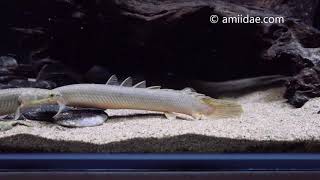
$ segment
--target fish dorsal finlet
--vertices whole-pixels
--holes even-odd
[[[132,78],[130,77],[126,78],[120,85],[121,86],[128,87],[132,87]]]
[[[161,86],[149,86],[151,87],[147,87],[147,89],[161,89]]]
[[[135,88],[146,88],[146,81],[142,81],[138,83],[133,86]]]
[[[130,77],[127,78],[121,83],[120,84],[116,75],[112,75],[108,80],[106,84],[107,85],[111,85],[127,87],[139,88],[156,89],[161,89],[161,86],[154,86],[146,87],[146,81],[142,81],[132,86],[133,82],[132,84],[132,78]]]
[[[108,80],[106,84],[107,85],[119,85],[119,83],[118,79],[116,75],[112,75]]]

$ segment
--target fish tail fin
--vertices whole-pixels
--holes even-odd
[[[211,108],[211,112],[210,110],[209,113],[204,114],[205,118],[209,118],[207,119],[214,118],[233,118],[240,117],[243,112],[242,106],[239,104],[235,102],[225,100],[221,100],[215,99],[209,97],[205,97],[201,99],[203,103],[204,103],[207,105]]]

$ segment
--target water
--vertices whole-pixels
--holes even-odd
[[[222,119],[195,120],[191,117],[184,115],[175,116],[153,111],[120,109],[98,109],[96,108],[75,110],[67,109],[63,122],[52,119],[59,107],[55,104],[51,107],[43,106],[25,110],[25,117],[20,118],[26,125],[15,124],[0,132],[0,151],[5,152],[203,152],[317,152],[320,134],[319,125],[319,92],[320,75],[319,64],[320,50],[318,25],[317,20],[320,6],[311,2],[300,2],[296,4],[272,2],[259,3],[255,1],[230,3],[226,2],[186,1],[120,1],[34,0],[26,2],[21,0],[4,0],[0,5],[1,38],[0,51],[0,89],[27,87],[31,88],[54,89],[65,85],[86,83],[105,84],[112,75],[117,75],[119,84],[130,76],[133,85],[146,80],[146,87],[159,86],[163,89],[181,90],[188,87],[199,93],[215,98],[227,100],[240,104],[244,111],[241,117]],[[253,20],[259,18],[270,22],[222,21],[226,17],[247,17]],[[76,123],[84,127],[66,127],[62,125]],[[271,22],[269,18],[284,18],[281,22]],[[4,121],[9,121],[14,117],[11,113]]]

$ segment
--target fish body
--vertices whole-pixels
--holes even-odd
[[[233,102],[213,99],[205,95],[194,92],[189,89],[183,90],[160,89],[138,88],[112,85],[96,84],[76,84],[59,87],[53,90],[60,93],[63,98],[65,105],[79,107],[91,107],[105,109],[132,109],[158,111],[168,113],[180,113],[192,116],[197,119],[205,119],[217,117],[232,117],[239,116],[242,112],[241,106]]]
[[[14,89],[8,89],[0,90],[0,115],[6,115],[12,113],[14,113],[20,105],[19,101],[18,99],[21,94],[25,89],[23,88],[16,88]]]
[[[43,104],[46,103],[50,104],[51,103],[56,103],[57,101],[57,97],[58,97],[53,91],[44,89],[32,88],[11,88],[13,89],[8,89],[0,90],[0,115],[5,115],[10,114],[15,112],[16,114],[15,120],[16,119],[17,119],[20,114],[20,108],[23,107],[30,107]]]
[[[273,87],[279,87],[284,86],[284,85],[291,77],[279,75],[272,75],[268,76],[263,76],[251,78],[233,80],[221,82],[217,82],[195,81],[191,81],[190,84],[193,87],[198,91],[206,94],[213,97],[226,96],[237,96],[245,94],[256,90],[268,88]]]
[[[132,79],[128,78],[120,84],[117,82],[117,78],[114,76],[108,80],[107,85],[101,84],[77,84],[64,86],[51,90],[32,88],[19,88],[0,90],[0,115],[9,114],[15,112],[15,120],[20,116],[20,108],[24,108],[33,107],[38,105],[51,104],[59,104],[59,110],[55,117],[61,113],[66,105],[70,106],[106,109],[132,109],[156,111],[164,112],[168,118],[175,117],[173,113],[180,113],[192,116],[196,119],[227,118],[240,116],[243,111],[241,105],[234,102],[219,100],[197,93],[189,88],[183,90],[161,89],[156,86],[145,88],[145,81],[139,83],[132,87]]]
[[[268,75],[266,76],[261,76],[242,79],[237,79],[225,81],[217,82],[212,81],[196,80],[188,80],[176,78],[167,79],[161,84],[167,87],[178,89],[186,86],[191,87],[197,91],[197,92],[205,94],[211,97],[217,98],[222,97],[238,97],[254,91],[263,90],[275,87],[283,87],[287,81],[288,81],[293,77],[281,75]]]

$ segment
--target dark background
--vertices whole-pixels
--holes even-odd
[[[318,69],[320,40],[319,23],[320,4],[318,0],[303,1],[293,0],[288,1],[284,0],[217,1],[206,0],[60,0],[1,0],[0,5],[0,55],[14,57],[19,63],[18,74],[39,80],[54,81],[58,86],[67,84],[88,82],[101,83],[106,82],[108,76],[115,73],[122,79],[128,76],[133,76],[136,81],[144,79],[151,85],[168,85],[181,82],[181,87],[185,87],[183,82],[187,82],[193,79],[211,81],[220,81],[250,77],[278,74],[289,76],[299,76],[289,82],[287,97],[303,103],[311,97],[320,96],[319,85],[320,81]],[[210,24],[209,16],[216,13],[220,18],[226,16],[235,16],[239,14],[264,17],[269,16],[285,16],[285,24]],[[4,78],[3,83],[8,83],[8,78]]]

